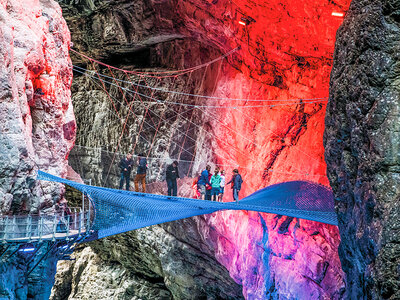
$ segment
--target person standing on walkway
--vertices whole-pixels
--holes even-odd
[[[219,174],[219,170],[220,169],[216,168],[214,174],[211,178],[210,181],[212,189],[211,191],[212,201],[218,201],[219,192],[220,192],[221,177]]]
[[[142,188],[142,192],[145,193],[146,191],[146,178],[147,164],[147,160],[144,154],[139,154],[138,158],[138,162],[137,173],[134,180],[135,187],[135,191],[138,192],[139,192],[139,181],[141,184]]]
[[[192,186],[193,196],[191,196],[195,199],[200,199],[201,197],[201,195],[198,187],[198,183],[200,176],[201,175],[197,174],[193,181]]]
[[[238,169],[234,169],[232,179],[226,184],[231,184],[231,188],[233,189],[233,198],[237,203],[239,200],[239,191],[241,190],[241,186],[243,182],[242,178],[238,171]]]
[[[211,183],[209,181],[209,173],[211,169],[212,168],[208,165],[207,165],[205,170],[203,170],[198,181],[198,188],[200,192],[202,200],[206,200],[206,185],[212,186],[211,185]]]
[[[222,169],[220,173],[221,181],[220,186],[219,201],[222,202],[223,202],[223,198],[225,185],[226,180],[225,175],[225,171],[223,170]]]
[[[167,167],[166,174],[166,178],[168,190],[168,196],[177,196],[177,178],[181,178],[179,177],[178,166],[178,162],[176,161],[175,160],[172,164]]]
[[[211,183],[209,183],[206,187],[206,193],[205,200],[207,200],[211,201],[212,199],[211,193],[212,189]],[[212,175],[211,171],[210,173],[209,171],[208,180],[210,182]]]
[[[133,163],[132,156],[129,152],[126,156],[127,157],[122,158],[119,164],[120,172],[121,170],[120,180],[120,184],[119,189],[121,189],[123,188],[124,180],[126,183],[126,190],[130,191],[129,190],[130,180],[130,174],[132,169]]]

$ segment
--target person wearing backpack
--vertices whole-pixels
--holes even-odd
[[[212,189],[211,190],[212,201],[218,201],[218,197],[220,192],[221,176],[219,174],[219,170],[220,169],[216,168],[215,171],[210,180],[211,185]]]
[[[238,171],[238,169],[234,169],[232,179],[226,184],[231,184],[231,188],[233,189],[233,198],[237,203],[239,199],[239,191],[241,190],[241,186],[243,182],[242,178]]]
[[[200,176],[198,180],[198,190],[200,191],[201,197],[203,200],[207,200],[206,191],[207,191],[206,186],[210,186],[211,184],[209,181],[209,173],[211,169],[212,168],[208,165],[207,165],[205,170],[202,171]]]
[[[147,164],[147,160],[144,154],[139,154],[138,158],[138,162],[137,173],[134,180],[135,187],[135,191],[138,192],[139,192],[139,181],[141,184],[142,188],[142,192],[145,193],[146,191],[146,178]]]
[[[178,162],[176,161],[175,160],[172,164],[167,167],[166,174],[166,178],[168,190],[168,196],[177,196],[177,178],[179,178],[178,166]]]

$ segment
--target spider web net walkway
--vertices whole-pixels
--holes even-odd
[[[262,189],[237,202],[217,202],[179,197],[171,197],[160,195],[139,193],[87,185],[64,179],[38,170],[38,179],[66,184],[86,194],[92,199],[94,206],[94,218],[93,229],[97,234],[97,238],[101,238],[157,224],[215,212],[221,210],[245,210],[277,214],[320,222],[337,226],[337,218],[334,209],[334,200],[332,192],[324,186],[304,181],[294,181],[277,184]]]

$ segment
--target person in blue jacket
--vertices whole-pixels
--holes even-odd
[[[233,199],[237,202],[239,199],[239,191],[241,190],[241,186],[243,182],[241,175],[239,173],[238,169],[234,169],[232,179],[226,184],[231,184],[231,188],[233,189]]]
[[[167,167],[166,174],[166,178],[168,190],[168,196],[177,196],[177,178],[181,178],[179,177],[178,166],[178,162],[176,161],[175,160],[172,164]]]
[[[212,186],[209,180],[209,173],[211,169],[212,168],[208,165],[207,165],[205,170],[203,170],[199,178],[198,183],[198,190],[200,191],[201,197],[204,201],[205,200],[206,190],[206,185]]]
[[[124,180],[126,183],[126,190],[130,191],[129,190],[130,182],[130,174],[132,169],[133,163],[132,156],[129,152],[125,157],[121,159],[119,164],[120,172],[120,182],[119,189],[121,189],[123,188]]]

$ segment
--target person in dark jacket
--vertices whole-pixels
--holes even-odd
[[[126,183],[126,190],[130,191],[129,190],[130,180],[130,174],[132,169],[133,163],[132,156],[129,152],[126,156],[127,157],[122,158],[119,164],[119,166],[121,173],[120,180],[120,184],[119,189],[121,189],[123,188],[124,180]]]
[[[203,170],[199,178],[198,183],[198,190],[200,191],[201,197],[204,200],[206,200],[206,185],[211,186],[211,184],[209,180],[209,176],[211,168],[209,165],[207,165],[205,170]]]
[[[139,192],[139,181],[141,184],[142,188],[142,192],[145,193],[146,191],[146,178],[147,164],[147,160],[144,154],[139,154],[138,158],[138,162],[137,173],[134,180],[135,187],[135,191],[138,192]]]
[[[243,182],[242,178],[238,171],[238,169],[234,169],[232,179],[226,184],[231,184],[231,188],[233,189],[233,198],[237,203],[239,199],[239,191],[241,190],[241,186]]]
[[[181,178],[179,177],[178,166],[178,162],[176,161],[175,160],[172,164],[167,167],[166,174],[166,178],[168,189],[168,196],[177,196],[177,178]]]

